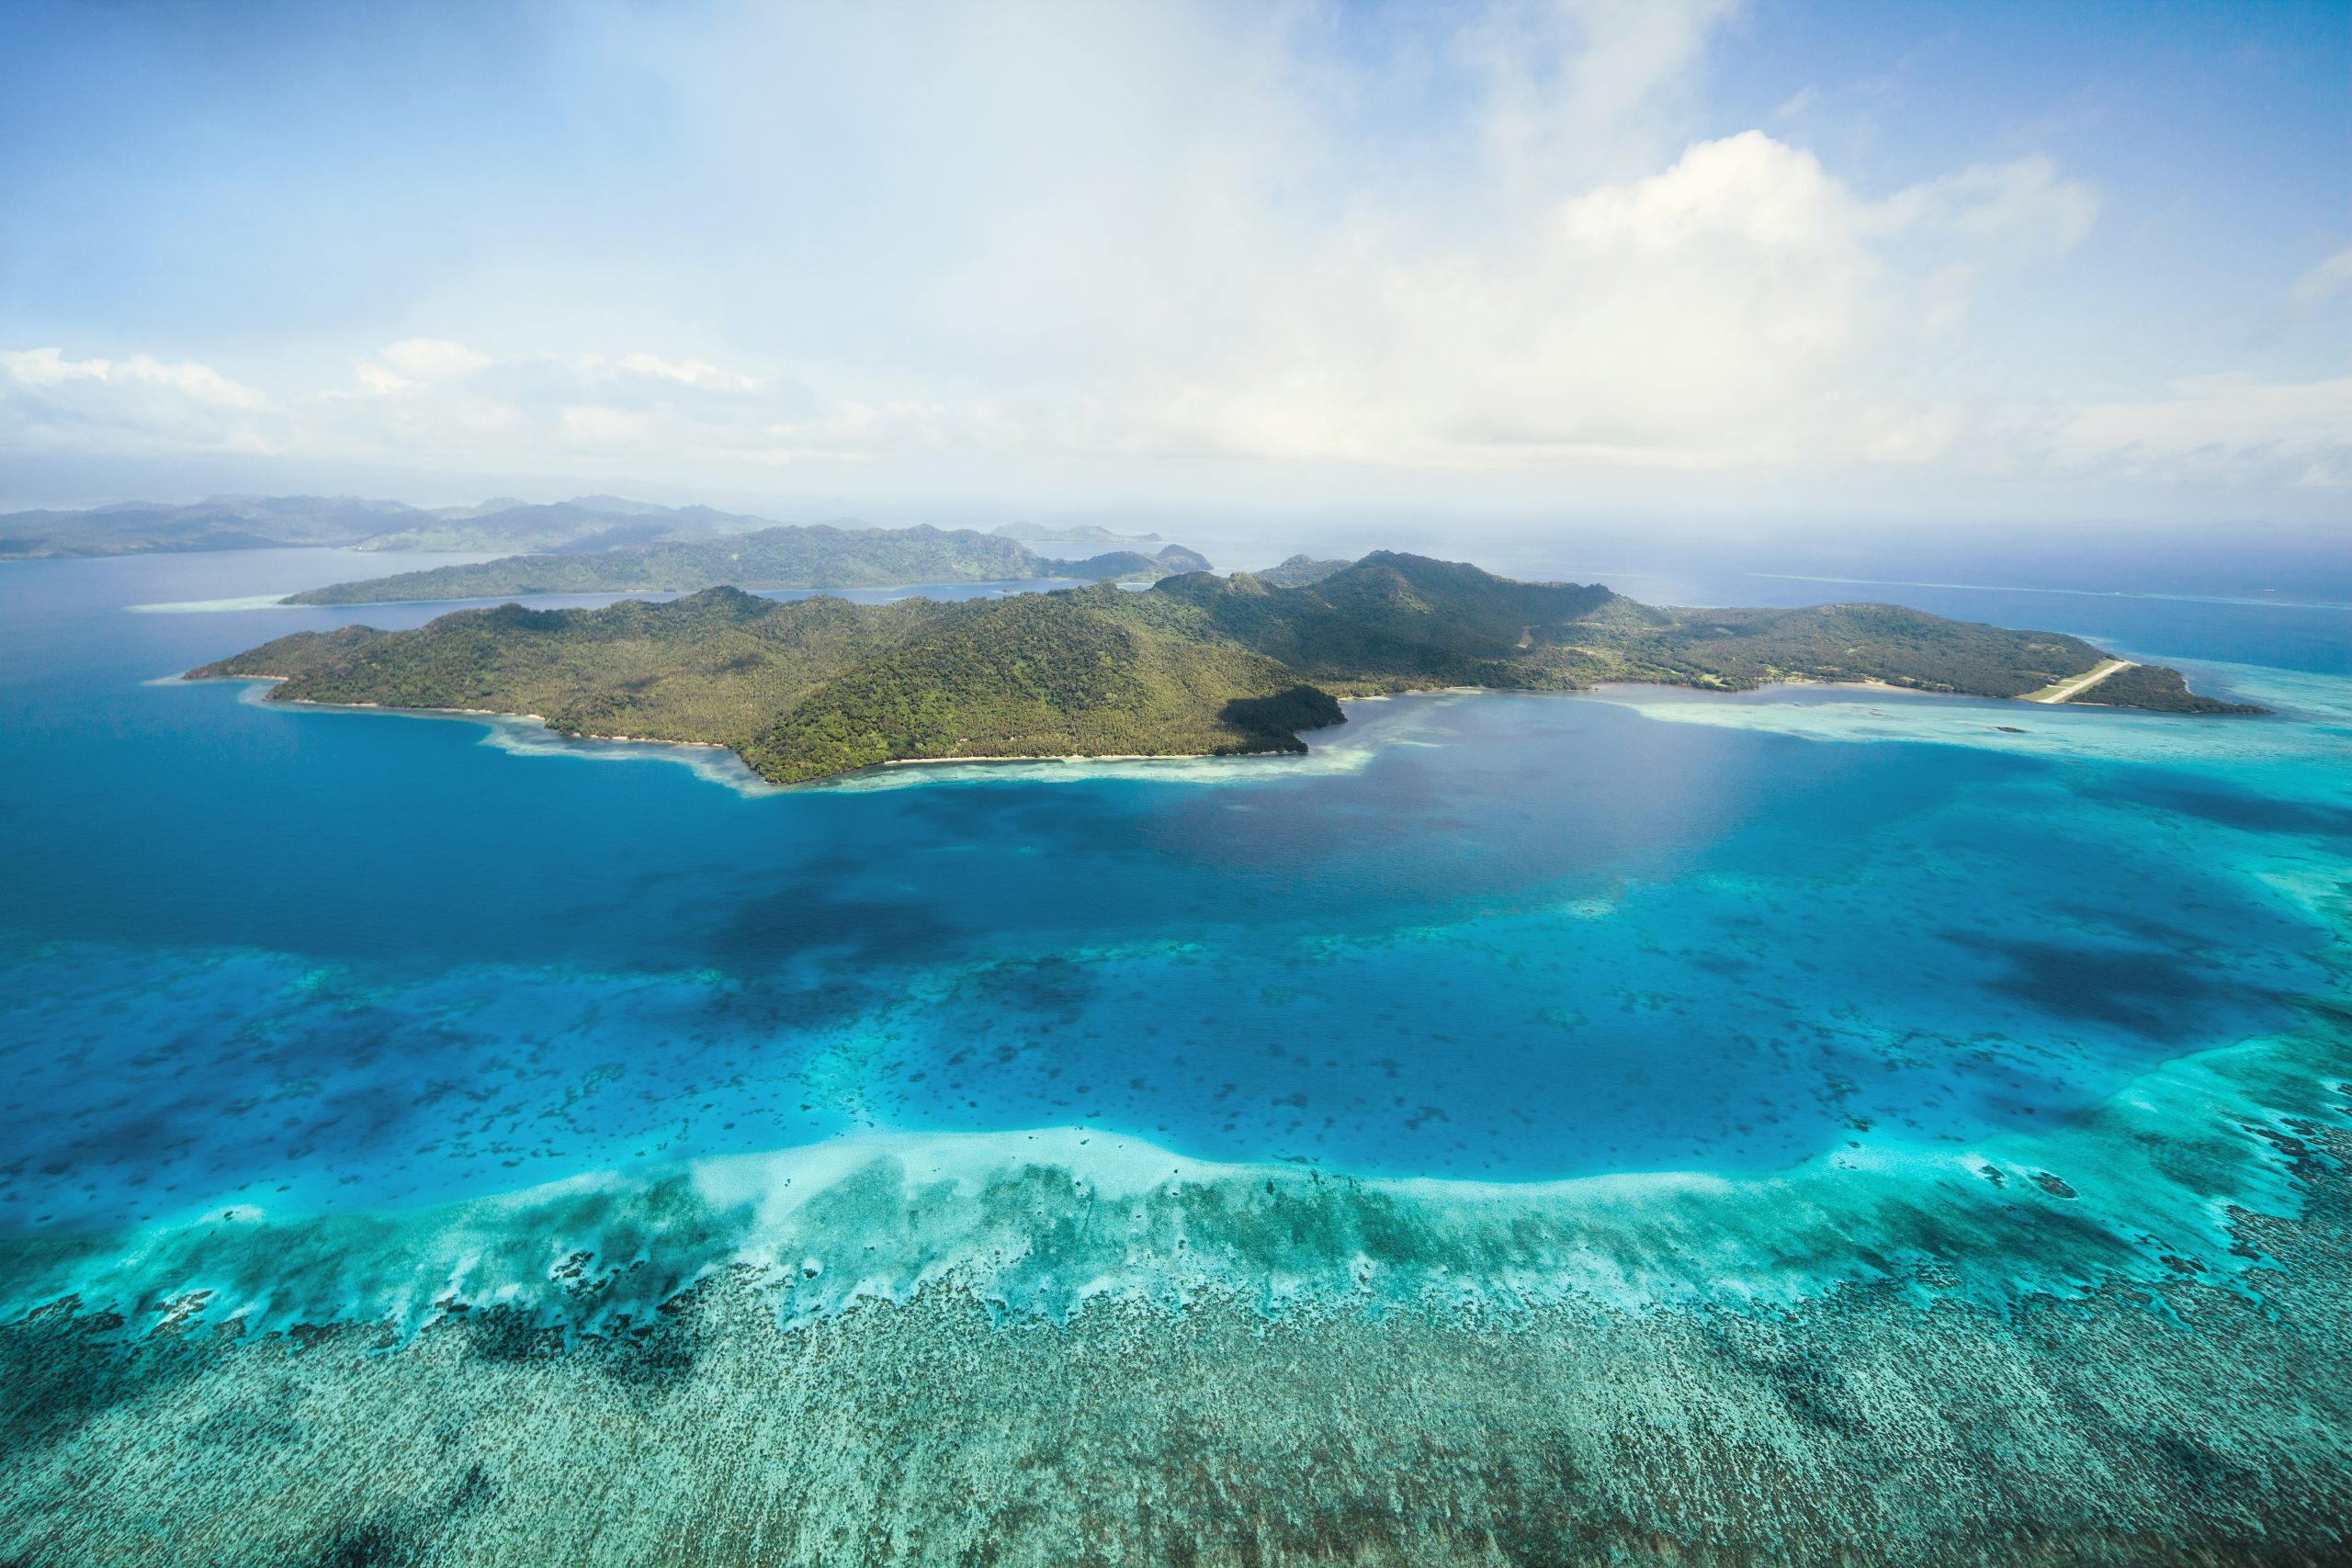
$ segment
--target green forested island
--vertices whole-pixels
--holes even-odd
[[[2114,672],[2065,699],[2069,704],[2125,707],[2161,712],[2194,714],[2257,714],[2267,711],[2255,705],[2227,703],[2191,693],[2180,672],[2168,667],[2132,664]]]
[[[533,714],[559,733],[725,745],[774,782],[808,781],[888,761],[1025,756],[1188,755],[1303,750],[1297,731],[1344,720],[1337,698],[1453,686],[1567,690],[1608,681],[1650,681],[1737,692],[1777,681],[1881,682],[1918,690],[2013,698],[2096,669],[2107,656],[2075,637],[1957,622],[1895,605],[1844,604],[1796,609],[1668,609],[1645,605],[1600,586],[1513,581],[1457,563],[1380,551],[1296,587],[1246,574],[1185,573],[1140,592],[1109,585],[944,604],[918,598],[874,607],[822,597],[785,604],[720,586],[667,603],[537,612],[515,605],[457,612],[409,631],[353,627],[293,635],[189,672],[192,677],[277,678],[274,700]],[[2098,695],[2112,705],[2132,694],[2110,678]]]
[[[922,525],[901,529],[847,529],[817,525],[782,525],[718,537],[663,538],[593,550],[542,553],[338,583],[292,595],[287,603],[326,605],[624,592],[692,592],[712,587],[850,589],[925,582],[1027,581],[1061,577],[1082,581],[1150,581],[1173,573],[1206,570],[1205,558],[1174,545],[1150,555],[1123,549],[1076,561],[1044,558],[1012,538],[965,530],[947,531]]]
[[[1052,542],[1089,544],[1098,546],[1132,547],[1162,542],[1158,533],[1134,535],[1116,533],[1096,525],[1044,525],[1030,523],[1003,525],[993,530],[995,535],[1031,544]]]

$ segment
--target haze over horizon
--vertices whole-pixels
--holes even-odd
[[[1569,514],[1763,526],[1818,515],[1874,526],[1979,518],[2335,525],[2352,483],[2351,14],[2335,5],[1860,7],[1780,0],[1554,4],[907,7],[860,15],[560,3],[400,10],[12,6],[0,160],[0,508],[249,491],[344,491],[430,503],[608,491],[768,513],[935,513],[983,522],[1117,507],[1136,514],[1464,516],[1498,529]]]

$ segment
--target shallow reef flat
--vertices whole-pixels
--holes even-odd
[[[2209,660],[2182,661],[2199,682],[2269,707],[2291,722],[2241,725],[2223,733],[2208,725],[2166,723],[2170,716],[2101,710],[2094,717],[2078,709],[1828,685],[1786,685],[1724,698],[1654,685],[1619,684],[1600,688],[1595,696],[1661,721],[1792,735],[1817,740],[1859,743],[1940,743],[2065,763],[2118,763],[2205,770],[2219,765],[2248,783],[2300,795],[2316,787],[2331,800],[2352,735],[2352,703],[2344,678]]]
[[[2352,1390],[2341,1376],[2352,1300],[2346,1021],[2322,1006],[2302,1032],[2165,1064],[2066,1131],[1996,1137],[1969,1153],[1895,1151],[1780,1179],[1607,1178],[1558,1183],[1356,1182],[1309,1172],[1200,1165],[1086,1132],[845,1141],[791,1155],[706,1161],[654,1178],[593,1177],[440,1210],[285,1220],[241,1211],[110,1237],[9,1241],[10,1306],[0,1337],[0,1561],[356,1563],[971,1562],[2326,1562],[2352,1549]]]
[[[227,1341],[201,1327],[119,1348],[62,1314],[8,1329],[5,1551],[17,1563],[1034,1562],[2319,1563],[2342,1561],[2352,1489],[2343,1442],[2352,1407],[2341,1373],[2347,1258],[2341,1181],[2331,1175],[2302,1222],[2243,1221],[2245,1244],[2267,1256],[2260,1296],[2184,1280],[2157,1302],[2120,1284],[2078,1300],[1926,1309],[1895,1284],[1850,1288],[1791,1314],[1555,1306],[1508,1321],[1478,1314],[1374,1315],[1330,1303],[1269,1320],[1253,1304],[1214,1294],[1176,1312],[1135,1299],[1100,1304],[1068,1322],[1004,1324],[955,1280],[779,1332],[765,1292],[732,1274],[710,1279],[636,1332],[573,1344],[495,1309],[457,1316],[391,1351],[365,1325]]]

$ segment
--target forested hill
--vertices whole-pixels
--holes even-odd
[[[1736,692],[1776,681],[1880,681],[1920,690],[2014,698],[2096,669],[2106,655],[2077,637],[1957,622],[1894,605],[1846,604],[1797,609],[1677,610],[1645,606],[1599,586],[1516,582],[1463,565],[1383,551],[1301,587],[1276,587],[1250,575],[1184,574],[1140,593],[1108,585],[944,604],[917,598],[873,607],[820,596],[786,604],[725,586],[662,604],[627,602],[599,610],[534,611],[512,604],[447,615],[414,630],[300,633],[190,672],[196,677],[278,677],[274,699],[536,714],[560,733],[725,744],[772,781],[802,782],[888,761],[1022,756],[1206,754],[1303,750],[1297,730],[1343,720],[1337,696],[1460,685],[1566,690],[1611,680],[1655,681]],[[2173,706],[2170,685],[2142,682]]]
[[[337,604],[502,598],[548,594],[697,591],[711,587],[850,589],[922,583],[1038,580],[1061,576],[1079,581],[1142,581],[1206,567],[1204,558],[1175,546],[1148,557],[1125,550],[1077,562],[1042,558],[1019,541],[993,535],[928,527],[848,530],[819,525],[771,527],[750,533],[706,538],[665,538],[591,552],[545,553],[334,584],[290,596],[288,604]]]
[[[295,635],[191,672],[194,676],[281,676],[277,699],[536,714],[560,733],[725,744],[775,782],[808,780],[893,760],[969,757],[1224,753],[1304,750],[1294,732],[1303,723],[1341,721],[1336,701],[1312,689],[1276,705],[1300,684],[1280,663],[1202,632],[1199,618],[1177,603],[1108,586],[946,603],[914,598],[875,607],[822,596],[785,604],[722,587],[660,604],[628,601],[600,610],[533,611],[515,604],[458,612],[410,631],[354,627]]]
[[[1149,554],[1125,549],[1109,551],[1081,559],[1048,557],[1043,561],[1052,575],[1081,582],[1114,581],[1149,583],[1170,577],[1210,570],[1208,558],[1184,547],[1171,545]]]
[[[1793,609],[1678,609],[1646,606],[1598,585],[1518,582],[1465,565],[1378,551],[1303,586],[1280,589],[1247,573],[1172,578],[1157,590],[1199,608],[1216,631],[1344,695],[1432,684],[1570,689],[1614,680],[1651,681],[1738,692],[1779,681],[1881,682],[1921,690],[1999,697],[2015,697],[2093,669],[2105,655],[2075,637],[1958,622],[1895,605],[1848,604]]]

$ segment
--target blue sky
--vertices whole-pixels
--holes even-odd
[[[1415,507],[1495,513],[2343,519],[2352,458],[2352,6],[1816,4],[1781,0],[1559,0],[1559,4],[1183,6],[1124,6],[6,5],[0,21],[0,505],[242,489],[344,488],[429,500],[610,488],[762,505]]]

